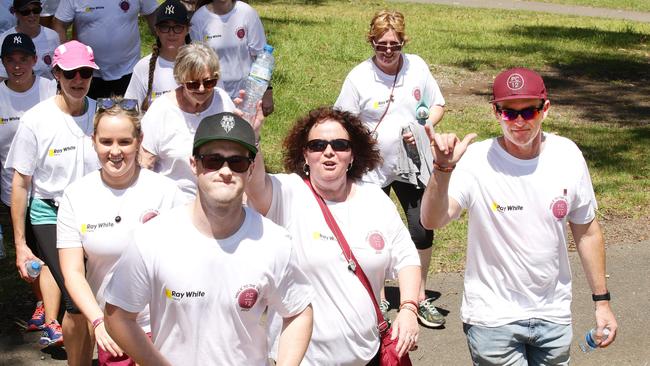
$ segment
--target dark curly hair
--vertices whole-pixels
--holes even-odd
[[[299,118],[289,132],[283,143],[284,149],[284,168],[286,172],[299,174],[302,178],[306,176],[304,169],[305,162],[304,153],[308,139],[308,135],[314,124],[329,120],[338,121],[348,133],[352,151],[353,163],[347,174],[348,178],[359,179],[367,172],[376,168],[382,161],[376,142],[370,135],[368,130],[357,116],[349,112],[343,111],[327,106],[311,110],[306,116]]]

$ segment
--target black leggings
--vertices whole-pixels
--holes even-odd
[[[57,246],[57,232],[55,224],[45,224],[41,225],[33,225],[33,230],[38,248],[41,255],[41,258],[49,268],[62,294],[66,311],[73,314],[80,314],[81,312],[76,306],[67,292],[65,285],[59,260],[59,256]]]
[[[434,234],[433,230],[428,230],[423,227],[420,221],[420,209],[422,198],[424,193],[424,189],[419,189],[415,186],[409,183],[405,183],[394,180],[391,184],[383,188],[384,191],[388,196],[392,187],[406,215],[408,229],[411,237],[414,242],[417,249],[422,250],[430,248],[433,244]]]

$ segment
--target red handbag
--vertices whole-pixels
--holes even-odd
[[[371,299],[375,309],[380,337],[380,365],[385,366],[412,366],[411,360],[407,352],[400,358],[396,349],[398,337],[391,341],[391,332],[390,327],[383,317],[372,289],[369,281],[355,257],[329,209],[320,195],[315,191],[308,178],[304,178],[305,183],[308,185],[315,197],[321,209],[326,222],[337,240],[348,263],[348,269],[354,273],[366,289]]]

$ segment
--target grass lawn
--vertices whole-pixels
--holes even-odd
[[[646,0],[533,0],[535,1],[551,3],[597,7],[628,10],[638,11],[642,11],[646,12],[650,11],[650,1]]]

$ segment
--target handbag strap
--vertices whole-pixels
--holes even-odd
[[[369,281],[358,262],[339,227],[329,209],[325,203],[323,198],[315,191],[309,179],[307,178],[302,178],[314,195],[323,214],[324,218],[330,229],[336,238],[342,250],[344,256],[348,263],[348,269],[354,273],[367,291],[373,303],[377,317],[378,327],[380,334],[388,329],[388,324],[384,319]]]

